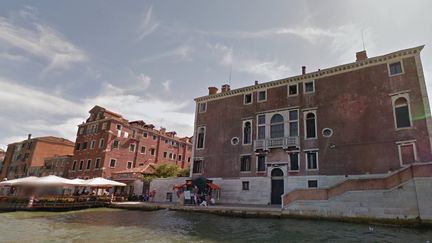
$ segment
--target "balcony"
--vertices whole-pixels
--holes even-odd
[[[299,147],[299,137],[297,136],[295,137],[290,137],[274,138],[270,138],[258,140],[255,140],[254,145],[254,150],[268,150],[274,148],[281,148],[286,149],[289,147]]]

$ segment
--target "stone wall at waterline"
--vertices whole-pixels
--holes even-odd
[[[310,216],[337,217],[357,217],[368,218],[391,219],[412,219],[419,218],[425,220],[432,220],[432,178],[415,178],[394,188],[387,190],[378,190],[350,191],[336,197],[325,200],[310,200],[296,201],[290,204],[284,209],[284,213],[290,214]]]

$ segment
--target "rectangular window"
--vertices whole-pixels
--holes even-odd
[[[131,169],[133,164],[133,162],[129,161],[127,163],[127,169]]]
[[[131,152],[135,152],[135,146],[137,145],[133,144],[130,144],[129,151]]]
[[[416,162],[415,144],[413,143],[411,144],[404,144],[398,145],[399,147],[400,161],[402,165],[408,165]]]
[[[318,152],[316,151],[310,151],[306,152],[306,158],[307,166],[307,170],[317,170],[318,168],[318,160],[317,155],[318,157]]]
[[[410,122],[409,109],[407,105],[405,106],[395,107],[396,119],[397,128],[411,127],[409,126],[411,126]]]
[[[122,130],[122,125],[121,124],[117,124],[116,126],[117,130]]]
[[[129,137],[129,133],[128,132],[124,132],[124,138],[128,138]]]
[[[164,158],[167,158],[167,152],[164,152],[163,155]]]
[[[203,167],[203,161],[201,160],[195,160],[193,166],[193,173],[202,173]]]
[[[76,150],[79,151],[80,150],[80,146],[81,144],[80,143],[76,143]]]
[[[206,112],[207,103],[199,103],[198,106],[199,113],[203,113]]]
[[[242,190],[249,190],[249,181],[242,181]]]
[[[153,135],[153,140],[157,140],[157,136],[155,135]]]
[[[401,62],[395,62],[397,63],[393,63],[389,64],[390,76],[397,75],[397,74],[401,74],[403,72],[402,67],[402,66]]]
[[[100,168],[100,163],[101,159],[99,158],[97,158],[95,164],[95,169],[96,169]]]
[[[169,159],[172,159],[173,158],[173,154],[171,153],[169,153]]]
[[[136,130],[132,130],[132,138],[136,138]]]
[[[77,161],[75,160],[73,161],[72,170],[75,171],[76,169]]]
[[[311,93],[315,92],[314,81],[308,81],[310,82],[305,82],[304,85],[304,93]]]
[[[318,181],[316,180],[308,180],[308,188],[317,188],[318,186]]]
[[[258,139],[265,139],[265,115],[259,115],[258,118]]]
[[[110,162],[110,166],[111,168],[115,168],[116,166],[116,164],[117,160],[115,159],[111,159]]]
[[[178,161],[181,161],[182,160],[182,156],[180,155],[178,155]]]
[[[188,156],[187,162],[190,163],[191,162],[191,158],[189,157]]]
[[[112,146],[112,148],[119,148],[119,140],[114,140]]]
[[[289,162],[290,160],[289,166],[289,170],[292,171],[299,171],[299,153],[290,153],[289,156]]]
[[[102,125],[102,130],[105,130],[107,127],[107,122],[104,122]]]
[[[264,155],[258,155],[257,158],[257,170],[258,172],[262,172],[266,170],[265,165],[266,160],[266,156]]]
[[[151,148],[150,151],[151,155],[154,156],[155,156],[155,148]]]
[[[79,171],[82,171],[83,169],[84,162],[85,161],[81,160],[79,166]]]
[[[258,95],[257,100],[259,102],[263,102],[267,100],[267,91],[265,90],[261,90],[263,91],[258,91]]]
[[[293,110],[289,111],[289,136],[294,137],[299,136],[298,131],[298,111],[296,110]]]
[[[251,156],[243,156],[240,158],[241,162],[240,171],[243,172],[250,172],[251,170]]]
[[[173,154],[173,159],[176,160],[177,156],[176,154]]]
[[[288,96],[296,96],[298,93],[298,84],[291,84],[293,85],[289,85],[288,88]]]
[[[81,136],[84,132],[84,127],[80,127],[79,129],[79,133]]]
[[[83,150],[87,149],[87,146],[88,142],[84,142],[82,148]]]
[[[104,139],[103,138],[99,140],[99,149],[103,149],[104,147]]]
[[[204,147],[205,139],[205,135],[206,129],[203,125],[202,127],[198,127],[197,132],[197,149],[203,149]]]
[[[89,160],[91,159],[87,160],[86,170],[90,170],[91,164],[91,160]]]
[[[251,104],[253,99],[252,97],[252,93],[248,93],[250,94],[245,94],[244,97],[244,104]]]
[[[148,137],[148,133],[146,132],[144,132],[143,135],[144,138],[147,138]]]
[[[141,154],[145,154],[146,152],[146,148],[147,147],[143,146],[141,148],[141,152],[140,150]]]
[[[94,149],[95,147],[95,145],[96,141],[94,140],[92,140],[90,145],[90,149]]]

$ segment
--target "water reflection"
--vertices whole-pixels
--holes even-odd
[[[228,242],[362,242],[425,242],[432,239],[432,232],[428,230],[423,230],[374,226],[372,233],[367,225],[321,221],[299,220],[285,219],[281,220],[273,219],[252,219],[234,218],[203,214],[195,214],[163,210],[151,212],[116,210],[108,209],[94,209],[81,211],[64,213],[21,212],[0,214],[0,236],[1,242],[94,242]]]

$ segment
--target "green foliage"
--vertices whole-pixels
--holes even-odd
[[[180,177],[189,177],[190,173],[190,168],[188,167],[183,169],[182,169],[178,171],[177,176]]]
[[[158,178],[162,178],[173,177],[177,175],[178,171],[179,170],[177,166],[173,164],[162,164],[155,169],[155,176]]]

